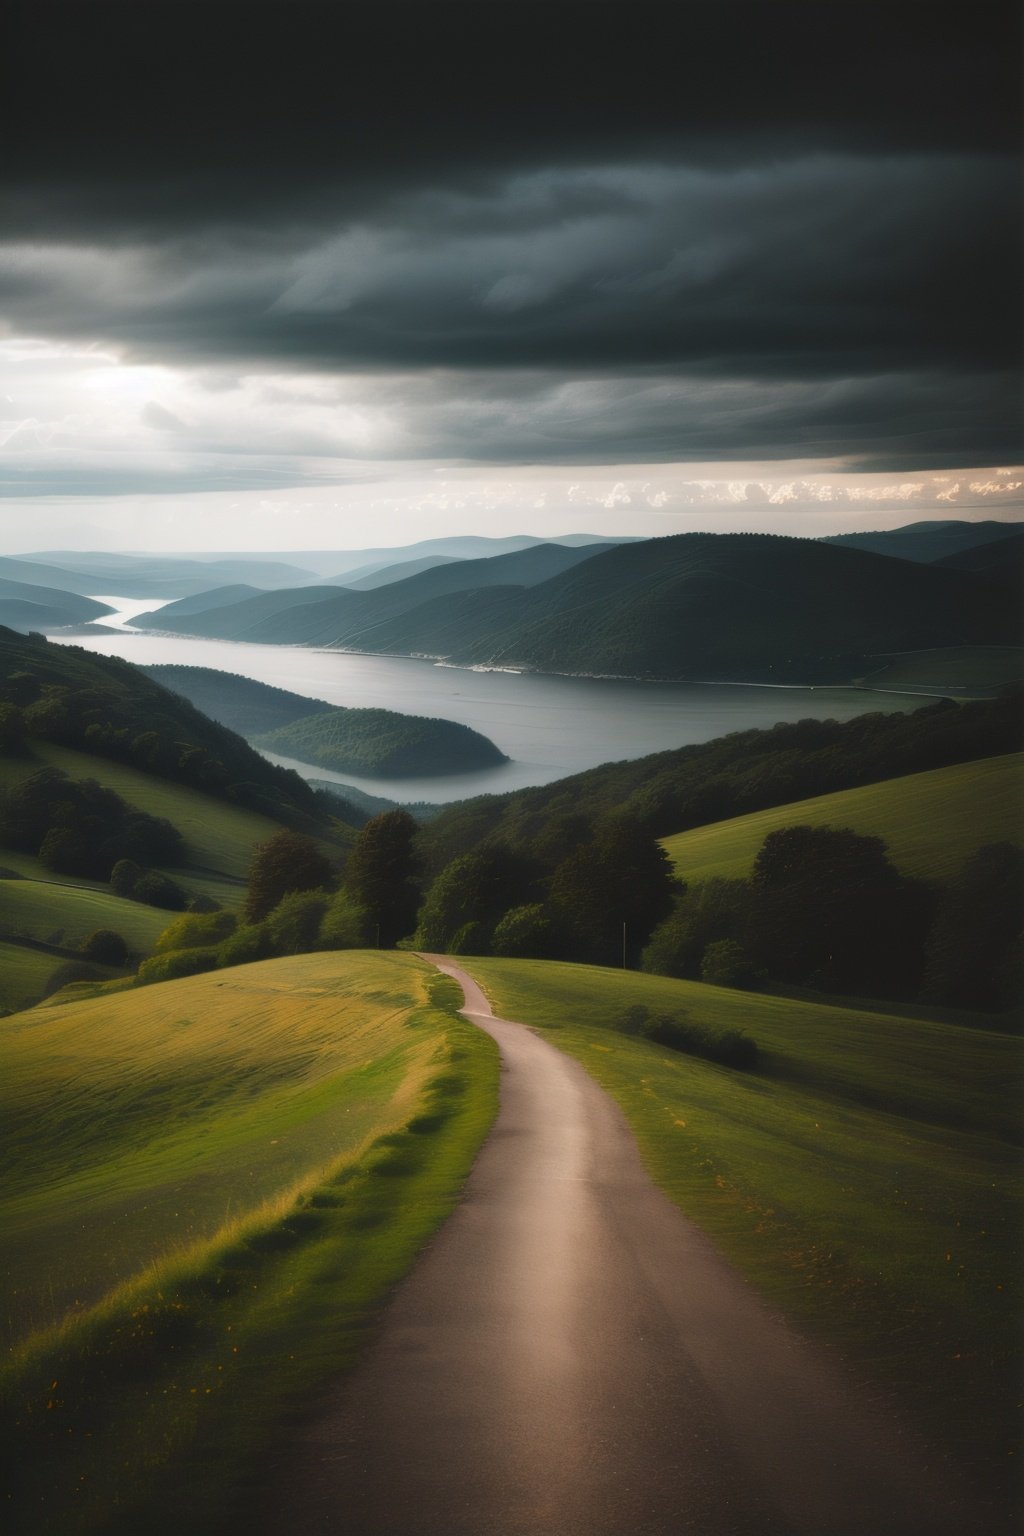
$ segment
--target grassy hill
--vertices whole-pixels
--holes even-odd
[[[113,895],[107,883],[50,871],[33,854],[0,845],[0,938],[7,943],[8,961],[0,971],[0,1010],[15,1010],[33,1004],[83,939],[98,928],[107,928],[123,934],[131,950],[145,956],[175,913]],[[231,911],[242,907],[254,848],[281,830],[281,823],[197,790],[155,777],[136,768],[49,743],[35,743],[31,754],[0,758],[0,789],[13,785],[44,767],[58,768],[74,779],[94,779],[129,802],[171,822],[183,834],[184,862],[158,866],[190,896],[206,896]],[[332,840],[322,845],[331,858],[340,857],[346,845],[345,828],[335,823]],[[33,947],[40,944],[49,945],[49,953]],[[15,947],[20,951],[15,965],[11,958]],[[31,942],[16,946],[16,938]]]
[[[1011,1482],[1020,1349],[1019,1318],[1023,1225],[1019,1182],[1022,1088],[1019,1043],[994,1033],[590,967],[540,962],[459,959],[487,990],[497,1012],[540,1029],[590,1071],[622,1106],[652,1174],[675,1203],[704,1229],[757,1287],[810,1331],[840,1347],[878,1380],[896,1388],[952,1450],[1006,1488]],[[761,1048],[758,1069],[739,1073],[620,1033],[615,1028],[628,1008],[640,1005],[717,1031],[744,1030]]]
[[[847,827],[863,835],[880,837],[887,843],[893,863],[905,875],[941,881],[949,878],[982,845],[1005,840],[1019,843],[1024,835],[1024,757],[1012,754],[916,774],[869,786],[808,799],[687,831],[661,840],[681,878],[694,881],[714,876],[746,878],[765,837],[778,828],[795,825]]]
[[[602,817],[626,815],[655,837],[671,836],[683,830],[816,795],[1021,750],[1020,697],[1010,692],[995,699],[961,704],[908,701],[908,714],[869,715],[845,722],[809,720],[749,731],[627,762],[606,764],[545,786],[468,800],[443,810],[420,834],[420,846],[427,869],[436,871],[453,858],[491,840],[519,848],[572,846]]]
[[[685,534],[592,552],[545,546],[487,560],[440,566],[371,592],[341,592],[320,602],[284,606],[289,594],[274,594],[272,615],[264,597],[176,620],[173,607],[154,617],[161,627],[221,638],[439,656],[469,664],[502,664],[542,671],[705,680],[835,681],[862,674],[867,655],[940,645],[1020,643],[1020,618],[1012,595],[969,573],[929,567],[809,540],[749,534]],[[568,556],[586,557],[566,569]]]
[[[312,832],[323,829],[326,821],[311,791],[299,774],[273,766],[243,740],[125,661],[19,634],[0,627],[0,705],[7,703],[16,711],[26,738],[89,751],[90,755],[137,767],[154,776],[197,789]]]
[[[442,719],[414,717],[382,709],[344,708],[307,716],[268,734],[255,738],[258,745],[281,755],[336,771],[397,779],[411,776],[452,774],[495,765],[509,760],[489,739],[468,726]]]
[[[0,1091],[4,1183],[0,1212],[5,1234],[2,1317],[17,1346],[0,1376],[5,1447],[20,1475],[4,1506],[15,1530],[114,1530],[120,1520],[154,1533],[180,1529],[183,1506],[194,1507],[190,1526],[205,1531],[217,1526],[235,1483],[273,1425],[327,1375],[348,1364],[363,1341],[372,1309],[450,1207],[496,1108],[496,1054],[490,1041],[431,999],[427,967],[412,955],[349,952],[269,962],[91,1002],[51,1007],[0,1023],[6,1067]]]

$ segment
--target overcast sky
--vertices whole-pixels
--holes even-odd
[[[1020,397],[1019,92],[1016,6],[964,0],[806,0],[440,4],[182,4],[31,1],[4,10],[0,197],[0,548],[304,548],[398,543],[450,533],[672,532],[699,527],[818,533],[944,516],[1024,516]]]

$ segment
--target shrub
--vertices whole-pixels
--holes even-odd
[[[250,963],[271,957],[272,949],[270,938],[264,924],[246,924],[241,926],[219,946],[218,953],[219,965],[227,967]]]
[[[237,920],[234,914],[226,911],[218,911],[210,914],[185,913],[161,932],[154,945],[154,954],[161,954],[181,950],[214,946],[226,939],[235,931]]]
[[[262,920],[289,894],[325,889],[334,885],[334,873],[330,864],[313,839],[291,831],[282,831],[256,848],[250,873],[245,918],[249,923]]]
[[[78,946],[84,958],[109,967],[124,967],[128,959],[128,946],[124,936],[113,930],[102,929],[91,932]]]
[[[759,1053],[756,1043],[752,1038],[737,1030],[717,1032],[680,1016],[666,1014],[651,1016],[645,1005],[635,1005],[626,1010],[615,1027],[622,1033],[638,1036],[658,1045],[738,1070],[749,1070],[756,1065]]]
[[[124,858],[116,863],[110,873],[109,882],[112,890],[115,895],[130,899],[134,897],[136,885],[145,872],[141,866],[132,859]]]
[[[206,914],[222,911],[221,904],[205,893],[197,893],[189,898],[186,909],[188,912]]]
[[[131,898],[142,903],[167,910],[184,911],[187,899],[186,894],[178,884],[158,871],[147,871],[135,882]]]
[[[701,981],[722,987],[743,988],[754,986],[763,972],[758,972],[745,948],[734,939],[721,939],[708,944],[705,949],[701,965]]]
[[[283,898],[269,915],[264,924],[267,932],[272,953],[279,955],[292,955],[308,952],[318,947],[320,927],[328,906],[328,894],[323,891],[294,892]]]
[[[49,998],[68,985],[88,981],[100,981],[105,979],[104,972],[95,965],[76,961],[68,961],[58,967],[49,977],[42,991],[43,998]]]
[[[506,912],[494,929],[492,940],[492,952],[496,955],[514,958],[545,958],[551,953],[552,941],[551,925],[542,904],[531,904],[513,908]]]
[[[208,972],[217,968],[219,957],[217,951],[212,949],[190,949],[154,956],[141,963],[136,979],[139,986]]]
[[[321,922],[319,936],[319,947],[331,949],[363,948],[367,941],[367,915],[365,909],[349,891],[343,889],[333,896],[327,906]]]

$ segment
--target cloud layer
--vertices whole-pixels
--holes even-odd
[[[174,489],[346,480],[365,462],[609,463],[807,458],[870,467],[990,465],[1020,456],[1020,305],[1013,9],[1007,5],[758,3],[729,0],[656,5],[602,0],[476,5],[53,4],[36,0],[10,9],[5,112],[0,300],[6,405],[0,400],[0,490]]]

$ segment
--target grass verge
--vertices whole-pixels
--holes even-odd
[[[1020,1043],[997,1033],[752,994],[662,978],[559,963],[462,959],[502,1015],[552,1032],[552,1042],[581,1062],[623,1108],[654,1180],[760,1290],[818,1339],[841,1349],[869,1378],[902,1396],[940,1444],[1006,1490],[1014,1484],[1020,1373],[1020,1290],[1022,1255]],[[760,1047],[758,1070],[737,1073],[612,1031],[625,1009],[638,1004],[680,1016],[713,1031],[743,1029]]]
[[[183,1524],[199,1536],[232,1529],[231,1512],[244,1497],[262,1446],[317,1385],[351,1363],[364,1343],[382,1299],[451,1208],[497,1108],[497,1059],[494,1044],[426,991],[427,969],[411,956],[316,956],[218,973],[218,979],[258,972],[291,1003],[296,989],[323,987],[328,966],[362,965],[360,987],[369,1004],[385,1007],[389,1023],[373,1026],[399,1057],[374,1085],[365,1078],[348,1105],[371,1104],[360,1133],[332,1157],[324,1157],[323,1104],[309,1118],[306,1151],[283,1188],[272,1136],[261,1143],[279,1187],[190,1245],[168,1243],[159,1257],[134,1269],[94,1305],[30,1334],[14,1348],[0,1378],[4,1450],[10,1464],[3,1501],[7,1526],[27,1536],[179,1532]],[[322,1084],[309,1076],[309,1038],[292,1047],[287,1006],[281,1016],[282,1050],[305,1062],[305,1091],[318,1101]],[[140,1161],[115,1147],[108,1162],[119,1167],[130,1204],[129,1173]],[[217,1120],[230,1143],[236,1106],[223,1106]],[[199,979],[147,990],[146,999],[197,986]],[[156,1139],[150,1171],[176,1153]],[[248,1160],[254,1181],[260,1175],[260,1149],[252,1144]],[[130,993],[104,1004],[109,1011],[138,1004]],[[107,1168],[107,1206],[117,1205],[114,1174]],[[235,999],[233,1028],[246,1030],[246,1016]],[[414,995],[395,1008],[396,985]],[[281,1117],[269,1087],[264,1108]],[[328,1098],[346,1086],[335,1073]],[[248,1182],[238,1165],[225,1178]],[[252,1051],[265,1063],[265,1038]],[[354,1057],[366,1056],[366,1030]],[[100,1006],[79,1003],[68,1014]]]

